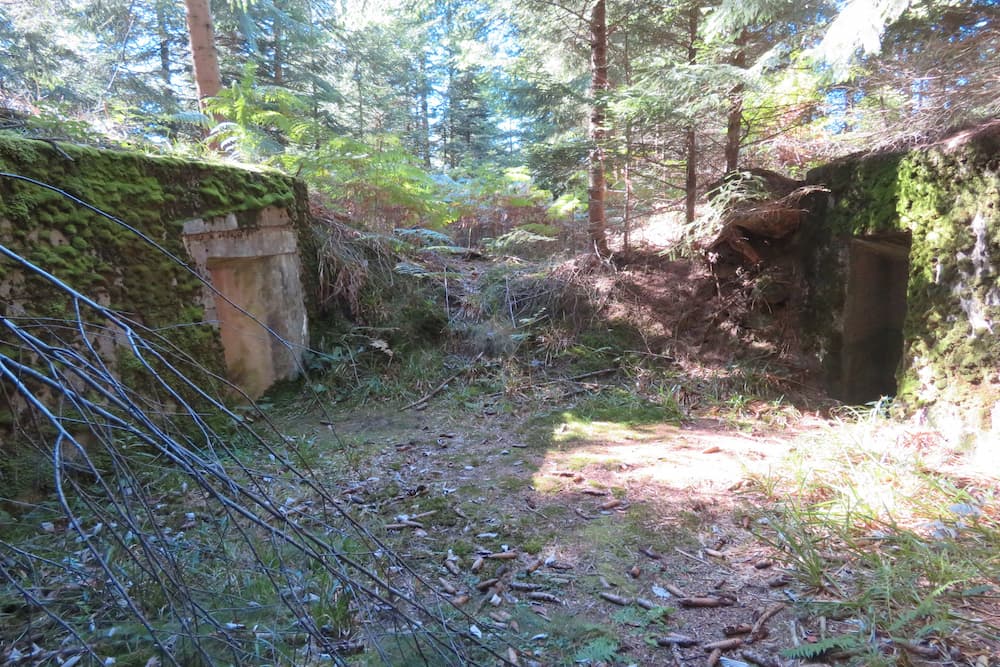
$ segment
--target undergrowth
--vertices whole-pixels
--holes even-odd
[[[1000,627],[979,616],[979,611],[1000,597],[1000,558],[995,550],[1000,541],[1000,520],[996,505],[996,479],[967,477],[954,469],[957,453],[918,448],[912,435],[882,417],[885,406],[880,404],[867,411],[857,411],[797,449],[796,457],[779,471],[757,479],[756,490],[765,494],[770,508],[760,520],[759,538],[770,544],[806,592],[798,602],[813,615],[837,621],[819,641],[788,651],[788,657],[809,658],[840,655],[859,665],[898,664],[915,656],[945,658],[951,649],[972,655],[1000,637]]]

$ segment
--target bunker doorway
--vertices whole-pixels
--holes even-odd
[[[296,233],[286,210],[270,207],[257,212],[253,226],[240,227],[235,214],[207,219],[195,219],[184,223],[184,243],[199,272],[213,286],[203,290],[202,299],[205,320],[218,326],[227,370],[226,377],[255,400],[277,381],[297,377],[301,368],[301,352],[308,347],[308,324]]]
[[[907,309],[907,288],[911,239],[909,232],[853,238],[849,244],[848,280],[844,316],[842,366],[842,400],[856,405],[878,400],[883,396],[894,396],[897,390],[896,375],[903,353],[903,327]]]
[[[214,305],[229,378],[252,397],[258,397],[281,376],[285,367],[295,367],[296,350],[289,349],[287,341],[295,341],[301,336],[295,329],[304,319],[304,313],[288,313],[287,296],[298,288],[298,261],[289,262],[287,254],[250,258],[209,258],[207,267],[212,285],[226,298],[213,294]]]

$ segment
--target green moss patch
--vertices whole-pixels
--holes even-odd
[[[304,192],[294,179],[277,172],[255,171],[201,162],[60,144],[60,152],[47,143],[0,134],[0,171],[47,184],[52,188],[10,177],[0,177],[0,243],[40,270],[49,273],[86,296],[125,315],[148,330],[146,337],[172,357],[178,370],[200,381],[225,371],[217,329],[203,322],[203,283],[186,265],[191,263],[183,243],[183,222],[195,218],[209,218],[234,213],[243,227],[255,225],[259,210],[272,206],[288,208],[299,227],[305,227]],[[0,294],[4,298],[3,315],[25,318],[49,318],[36,328],[40,336],[73,344],[72,322],[76,319],[75,304],[45,277],[5,259],[0,262]],[[126,383],[141,391],[149,372],[119,339],[113,345],[119,374]],[[120,332],[95,330],[95,344],[106,351],[108,339],[120,336]],[[72,198],[80,200],[126,223],[121,224],[97,213]],[[171,375],[165,364],[154,362],[153,372]],[[99,315],[84,311],[83,316],[102,326]],[[19,347],[5,335],[0,342]]]
[[[810,206],[811,214],[802,232],[803,259],[810,292],[805,324],[827,369],[836,372],[841,344],[838,323],[842,318],[847,271],[846,242],[853,237],[896,231],[912,234],[903,358],[898,374],[898,398],[908,407],[956,406],[968,428],[989,430],[990,415],[1000,400],[1000,376],[996,360],[1000,358],[1000,133],[994,125],[906,154],[879,155],[841,161],[810,172],[809,181],[826,185],[831,193],[815,197]]]

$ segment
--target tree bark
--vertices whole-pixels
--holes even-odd
[[[738,169],[742,139],[743,99],[743,85],[741,84],[736,87],[731,95],[731,103],[727,118],[727,128],[724,152],[726,161],[726,172],[732,172]]]
[[[687,130],[685,138],[686,165],[685,182],[685,221],[691,224],[695,219],[698,192],[697,171],[697,160],[698,156],[696,132],[693,127]]]
[[[427,69],[427,57],[425,49],[421,46],[419,65],[420,78],[418,82],[419,90],[419,96],[420,148],[424,165],[426,169],[431,169],[431,155],[430,140],[428,91],[429,87]]]
[[[171,82],[170,38],[167,23],[166,13],[162,2],[158,2],[156,5],[157,29],[159,42],[158,47],[160,63],[160,75],[164,83],[169,87]]]
[[[607,239],[607,224],[605,204],[606,196],[606,186],[604,164],[604,145],[606,138],[606,93],[609,88],[607,53],[607,37],[606,0],[596,0],[592,10],[590,19],[591,55],[591,90],[592,102],[590,118],[590,136],[592,144],[589,159],[588,215],[588,231],[590,240],[596,252],[604,258],[610,255]]]
[[[730,107],[727,117],[727,125],[726,140],[724,149],[727,173],[738,169],[741,146],[742,145],[744,84],[737,84],[730,93]],[[736,42],[737,50],[731,60],[731,64],[741,69],[746,69],[746,54],[744,48],[748,37],[747,32],[744,28]]]
[[[685,187],[685,219],[687,223],[693,223],[695,216],[698,193],[697,170],[698,151],[697,146],[697,137],[695,128],[692,124],[687,130],[685,138],[685,160],[686,164]],[[693,6],[688,15],[688,28],[687,59],[689,65],[695,65],[697,61],[697,47],[699,11],[697,6]]]
[[[359,140],[363,138],[365,133],[364,99],[363,78],[360,62],[356,60],[352,77],[356,85],[357,99],[357,107],[356,111],[357,115],[355,134]]]
[[[282,20],[279,12],[276,10],[273,21],[273,37],[274,41],[273,60],[273,64],[274,84],[280,86],[284,85],[284,64]]]
[[[221,78],[215,45],[214,32],[209,0],[185,0],[186,16],[193,62],[193,71],[200,108],[204,111],[205,100],[216,96],[221,88]]]
[[[624,194],[623,219],[623,251],[628,254],[631,249],[631,227],[632,219],[633,191],[631,174],[632,154],[632,140],[633,136],[631,119],[629,117],[625,125],[625,145],[624,180],[625,189]],[[631,70],[631,64],[628,34],[627,29],[623,36],[624,83],[626,87],[630,87],[632,83]]]

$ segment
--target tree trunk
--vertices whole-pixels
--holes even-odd
[[[725,155],[727,173],[738,169],[739,159],[742,140],[744,85],[739,83],[730,93],[730,108],[728,112],[726,139],[724,151]],[[731,61],[733,65],[741,69],[746,69],[746,54],[744,49],[748,36],[745,28],[736,42],[737,49]]]
[[[609,87],[607,53],[606,0],[596,0],[590,17],[591,49],[591,70],[592,78],[591,87],[592,103],[590,119],[590,132],[592,144],[589,161],[588,214],[588,231],[590,240],[596,252],[604,258],[610,255],[607,239],[607,225],[605,205],[606,187],[604,164],[604,145],[606,138],[605,122],[606,118],[606,93]]]
[[[283,46],[283,33],[280,12],[276,11],[274,16],[273,31],[274,44],[273,55],[273,64],[274,84],[280,86],[284,85],[284,55],[282,50]]]
[[[356,113],[357,115],[355,133],[358,139],[364,138],[365,128],[364,101],[363,79],[361,69],[360,61],[356,61],[354,71],[352,77],[356,85],[357,99],[357,106]]]
[[[420,79],[418,83],[419,93],[420,148],[424,165],[427,169],[431,168],[430,131],[429,126],[429,104],[428,100],[429,88],[427,69],[427,57],[425,49],[421,46],[419,65]]]
[[[631,249],[631,230],[633,198],[633,191],[631,174],[632,154],[632,144],[633,134],[631,117],[626,121],[625,130],[624,193],[623,220],[623,251],[628,254]],[[631,72],[631,65],[628,34],[627,29],[623,36],[624,82],[626,87],[630,87],[632,83]]]
[[[221,79],[215,43],[213,26],[209,0],[185,0],[186,14],[193,64],[193,71],[200,108],[204,111],[205,100],[216,96],[221,88]]]
[[[738,169],[742,135],[742,95],[740,94],[732,99],[731,106],[728,114],[726,140],[725,146],[726,172],[731,172]],[[737,88],[743,89],[742,85]]]
[[[692,223],[695,218],[696,206],[698,194],[697,165],[698,154],[697,149],[697,137],[695,128],[692,124],[687,130],[685,138],[685,159],[686,165],[685,188],[685,219],[687,223]],[[688,17],[688,45],[687,60],[689,65],[696,65],[697,59],[698,19],[699,15],[697,5],[690,10]]]
[[[685,141],[686,161],[685,192],[685,222],[692,223],[695,218],[697,198],[697,156],[697,139],[695,129],[690,127],[686,133]]]
[[[157,28],[159,43],[158,41],[160,65],[160,75],[164,83],[169,87],[171,82],[170,40],[165,9],[162,2],[157,2],[156,7]]]

